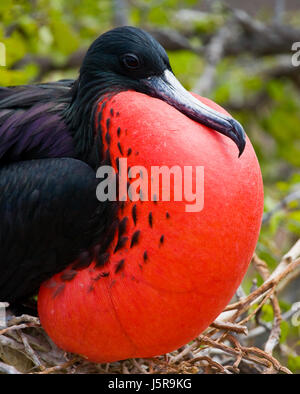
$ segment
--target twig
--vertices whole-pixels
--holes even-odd
[[[230,22],[222,27],[220,29],[207,46],[205,52],[205,57],[207,63],[203,72],[201,76],[193,88],[193,92],[204,95],[210,92],[214,86],[214,82],[217,70],[217,65],[223,57],[225,44],[230,35]]]
[[[19,332],[19,334],[21,338],[24,345],[24,348],[26,353],[32,361],[36,367],[37,367],[44,370],[45,368],[40,359],[33,349],[31,347],[28,341],[28,340],[23,332]]]
[[[113,24],[115,27],[120,26],[125,26],[129,24],[128,7],[127,1],[125,0],[113,0],[112,2],[113,16]]]
[[[169,362],[172,364],[178,362],[180,360],[190,352],[192,352],[197,346],[197,345],[194,341],[192,344],[188,345],[186,345],[184,349],[178,354],[172,357],[171,358]]]
[[[275,270],[265,282],[256,290],[252,293],[245,299],[243,299],[235,303],[228,305],[225,309],[225,311],[235,310],[240,309],[243,313],[247,308],[247,306],[250,306],[256,303],[262,299],[269,290],[277,286],[278,283],[297,268],[300,264],[300,259],[297,259],[289,264],[285,259],[279,264]]]
[[[266,343],[264,348],[265,352],[271,355],[272,355],[273,351],[273,350],[277,345],[279,343],[281,331],[280,325],[282,320],[280,307],[279,304],[278,300],[274,295],[271,299],[273,309],[274,313],[274,319],[272,329],[269,337]]]
[[[209,326],[215,328],[222,330],[230,331],[243,334],[246,335],[248,334],[248,330],[246,326],[243,326],[239,324],[229,323],[231,322],[225,322],[216,320]]]
[[[245,359],[250,361],[254,361],[257,363],[269,368],[273,367],[276,371],[291,374],[291,371],[284,367],[273,357],[269,355],[260,349],[252,347],[250,348],[243,347],[239,347],[238,350],[225,345],[205,336],[201,335],[199,338],[199,344],[208,344],[214,347],[218,348],[222,350],[226,353],[228,353],[235,356],[239,356],[242,352]]]
[[[263,219],[262,222],[263,224],[267,224],[270,220],[274,214],[281,210],[286,208],[288,205],[289,204],[294,201],[300,200],[300,190],[296,190],[286,196],[271,210],[263,215]],[[297,69],[295,68],[297,67],[293,67],[293,70]]]
[[[22,329],[30,327],[29,325],[25,323],[26,324],[22,324],[10,326],[5,328],[1,330],[0,331],[0,335],[6,334],[8,332],[14,330],[22,330]]]
[[[10,365],[6,364],[2,362],[0,362],[0,373],[11,374],[21,374],[21,372],[20,372],[14,367]]]
[[[194,364],[200,361],[205,361],[210,368],[210,369],[215,370],[218,372],[225,373],[229,373],[225,370],[227,369],[221,365],[221,364],[217,362],[212,360],[210,357],[206,356],[201,356],[197,357],[192,360],[191,361],[192,364]]]
[[[15,316],[11,318],[8,322],[8,326],[16,325],[22,322],[35,324],[33,325],[38,326],[40,326],[40,321],[37,317],[28,315],[27,314],[23,314],[23,315],[16,317]]]
[[[139,364],[139,362],[135,359],[131,359],[131,360],[134,365],[138,370],[140,372],[144,374],[148,374],[148,373],[144,368],[143,366]]]
[[[272,305],[274,313],[274,318],[272,328],[268,339],[266,343],[264,348],[265,352],[272,355],[274,349],[279,342],[281,332],[280,325],[282,320],[280,306],[277,298],[274,293],[270,298]],[[267,264],[262,260],[255,254],[254,255],[252,261],[254,265],[262,277],[266,281],[270,277],[270,273]]]

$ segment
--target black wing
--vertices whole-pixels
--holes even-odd
[[[103,228],[105,204],[100,204],[96,198],[96,180],[95,173],[86,163],[70,158],[59,158],[27,161],[9,164],[0,168],[0,300],[13,302],[34,293],[41,283],[55,273],[59,272],[89,249]]]
[[[62,115],[63,111],[69,106],[72,96],[72,88],[74,84],[73,80],[58,81],[60,82],[10,87],[0,87],[0,164],[16,161],[41,158],[62,157],[74,157],[74,151],[73,140]]]

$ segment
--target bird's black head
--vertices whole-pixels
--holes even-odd
[[[154,76],[162,76],[165,70],[171,70],[167,53],[161,45],[148,33],[140,29],[128,26],[124,27],[118,27],[103,34],[94,41],[88,50],[80,70],[80,79],[86,82],[93,81],[101,81],[102,86],[113,91],[117,89],[126,90],[145,90],[141,80]]]
[[[126,90],[134,90],[165,101],[190,118],[211,128],[231,138],[238,145],[240,155],[245,148],[245,136],[242,126],[235,120],[210,108],[198,100],[186,90],[175,77],[172,71],[166,51],[150,34],[138,28],[126,26],[116,28],[105,33],[96,39],[88,50],[81,67],[78,83],[78,92],[89,92],[88,97],[91,91],[98,90],[98,97],[107,93],[116,93]]]

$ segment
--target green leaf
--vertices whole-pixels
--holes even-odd
[[[290,327],[288,322],[284,321],[282,321],[280,325],[281,334],[280,337],[280,342],[281,344],[285,343],[288,337],[290,331]]]

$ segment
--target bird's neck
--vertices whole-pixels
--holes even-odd
[[[98,136],[102,139],[100,127],[102,111],[96,115],[99,104],[108,100],[115,94],[119,92],[119,89],[112,90],[111,86],[101,79],[91,79],[79,77],[75,82],[71,91],[72,98],[69,106],[64,113],[64,117],[68,125],[73,138],[76,156],[89,164],[94,168],[98,167],[103,158],[103,154],[96,145]]]
[[[93,119],[94,111],[96,107],[99,94],[97,89],[97,94],[95,88],[91,87],[91,89],[81,89],[79,79],[74,82],[71,92],[72,97],[70,105],[66,109],[63,115],[74,141],[75,153],[77,157],[84,161],[88,161],[89,154],[92,148],[94,140],[94,124]]]

